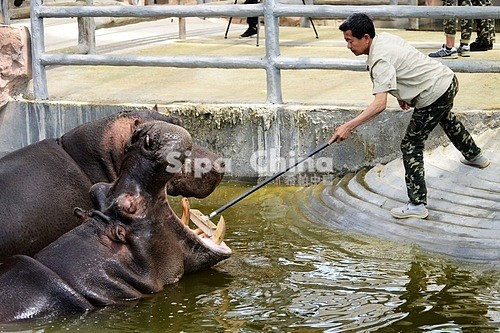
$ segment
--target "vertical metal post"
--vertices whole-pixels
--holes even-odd
[[[41,55],[45,52],[44,43],[44,33],[43,18],[38,16],[38,9],[42,4],[42,0],[32,0],[31,3],[30,13],[31,23],[32,64],[33,86],[35,100],[44,100],[48,99],[47,83],[45,66],[41,62]]]
[[[182,17],[179,17],[178,21],[179,27],[179,39],[184,40],[186,39],[186,18]],[[180,5],[184,5],[184,1],[182,0],[178,0],[178,4]]]
[[[301,27],[305,27],[309,28],[311,26],[312,20],[311,18],[305,17],[300,17],[300,25]],[[313,0],[302,0],[302,3],[305,5],[314,5],[314,4]]]
[[[78,23],[78,52],[85,54],[96,54],[95,29],[95,21],[94,17],[80,17],[77,19]],[[86,6],[93,6],[93,0],[86,0]]]
[[[276,5],[276,0],[266,0],[264,3],[265,36],[266,54],[266,66],[267,88],[267,103],[280,104],[282,103],[281,77],[280,69],[276,67],[276,59],[280,56],[279,41],[279,18],[274,13],[274,9]]]
[[[0,0],[1,7],[0,9],[2,13],[3,22],[5,25],[9,25],[10,23],[10,14],[8,6],[8,0]]]
[[[419,19],[417,18],[409,18],[409,30],[419,30]],[[410,5],[414,6],[418,6],[418,0],[411,0],[410,3]]]

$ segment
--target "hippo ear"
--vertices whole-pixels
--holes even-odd
[[[126,236],[127,233],[125,228],[121,225],[113,225],[111,228],[111,237],[110,237],[112,241],[122,243],[127,243]]]
[[[139,129],[134,130],[134,131],[130,137],[127,143],[127,146],[129,146],[137,142],[141,137],[143,133],[143,128]]]
[[[79,207],[75,207],[73,211],[73,214],[83,222],[81,223],[85,223],[88,221],[89,217],[89,211],[85,210]]]

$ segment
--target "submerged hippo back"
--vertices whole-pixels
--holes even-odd
[[[55,273],[51,270],[31,257],[23,256],[15,256],[10,258],[0,266],[0,322],[10,322],[16,320],[54,316],[61,313],[76,312],[81,312],[95,308],[82,296],[78,293]]]

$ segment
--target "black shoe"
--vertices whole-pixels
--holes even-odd
[[[244,33],[240,35],[240,38],[245,38],[250,37],[257,34],[257,29],[254,27],[249,27]]]
[[[470,50],[471,52],[476,51],[487,51],[493,49],[493,43],[485,44],[476,42],[472,42],[470,45]]]

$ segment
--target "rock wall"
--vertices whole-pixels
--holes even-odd
[[[17,27],[0,25],[0,108],[4,105],[13,97],[27,92],[28,84],[31,78],[31,62],[30,35],[27,27]]]

